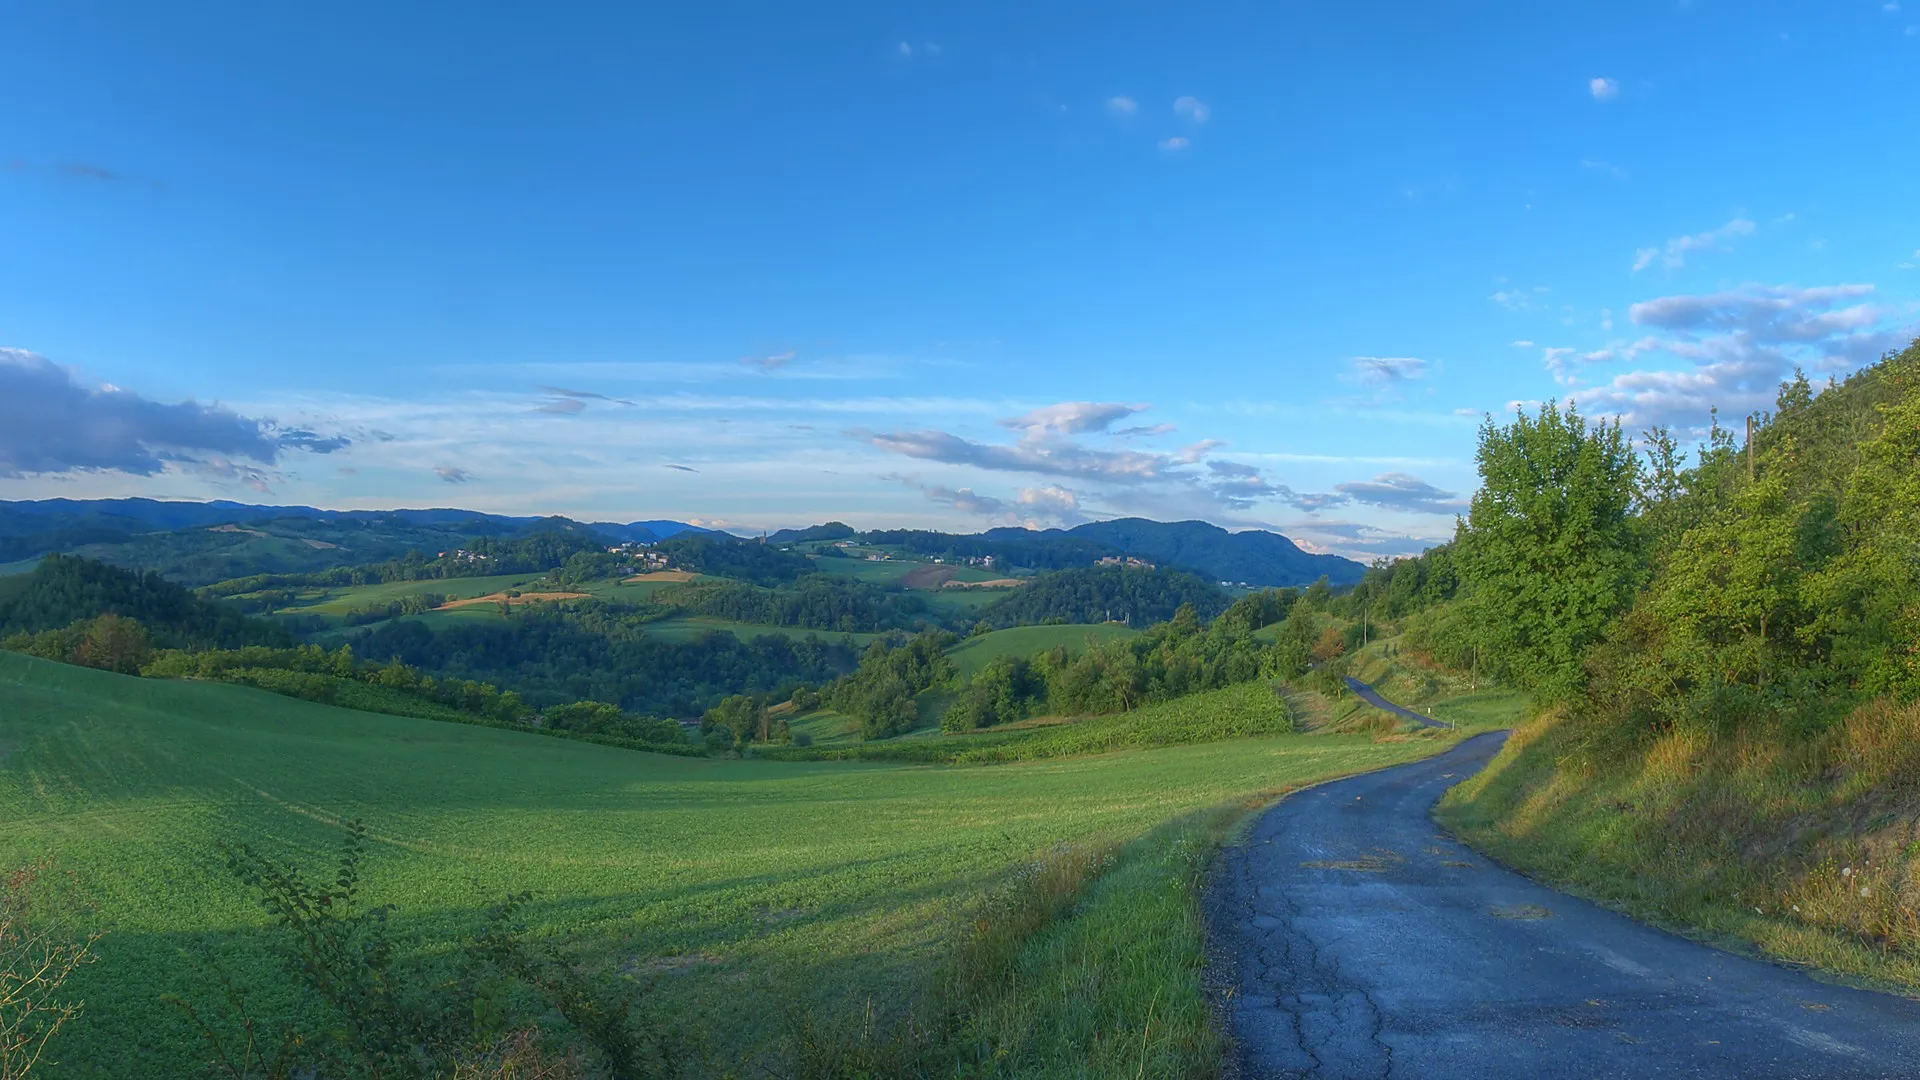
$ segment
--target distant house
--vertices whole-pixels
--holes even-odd
[[[1137,569],[1154,569],[1153,563],[1131,556],[1107,556],[1097,560],[1096,565],[1102,567],[1110,567],[1121,566]]]

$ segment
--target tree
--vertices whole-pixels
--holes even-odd
[[[1486,611],[1486,654],[1517,683],[1549,691],[1567,691],[1577,680],[1581,655],[1629,600],[1645,572],[1631,511],[1639,484],[1639,466],[1617,422],[1590,427],[1571,405],[1564,409],[1549,401],[1532,417],[1521,411],[1509,425],[1496,425],[1489,419],[1481,428],[1477,458],[1483,486],[1473,499],[1458,561],[1466,582]]]
[[[51,919],[40,883],[49,864],[41,863],[0,875],[0,1080],[24,1080],[40,1060],[49,1042],[65,1024],[81,1014],[82,1003],[64,998],[62,987],[78,968],[93,961],[98,934],[73,939],[60,934]]]

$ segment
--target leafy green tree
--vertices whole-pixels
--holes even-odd
[[[1632,597],[1646,570],[1631,512],[1639,481],[1638,463],[1618,424],[1589,425],[1571,406],[1564,409],[1549,401],[1533,416],[1520,411],[1510,425],[1483,424],[1477,456],[1483,486],[1475,495],[1458,555],[1463,578],[1486,613],[1484,650],[1516,683],[1564,693],[1578,681],[1581,656]]]

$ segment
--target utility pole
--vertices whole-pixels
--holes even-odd
[[[1754,417],[1751,413],[1746,416],[1746,452],[1750,483],[1755,479],[1754,430]]]

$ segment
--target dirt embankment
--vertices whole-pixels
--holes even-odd
[[[985,589],[1018,587],[1025,583],[1020,579],[1010,578],[1003,578],[976,582],[948,581],[941,587],[948,588],[964,588]]]

